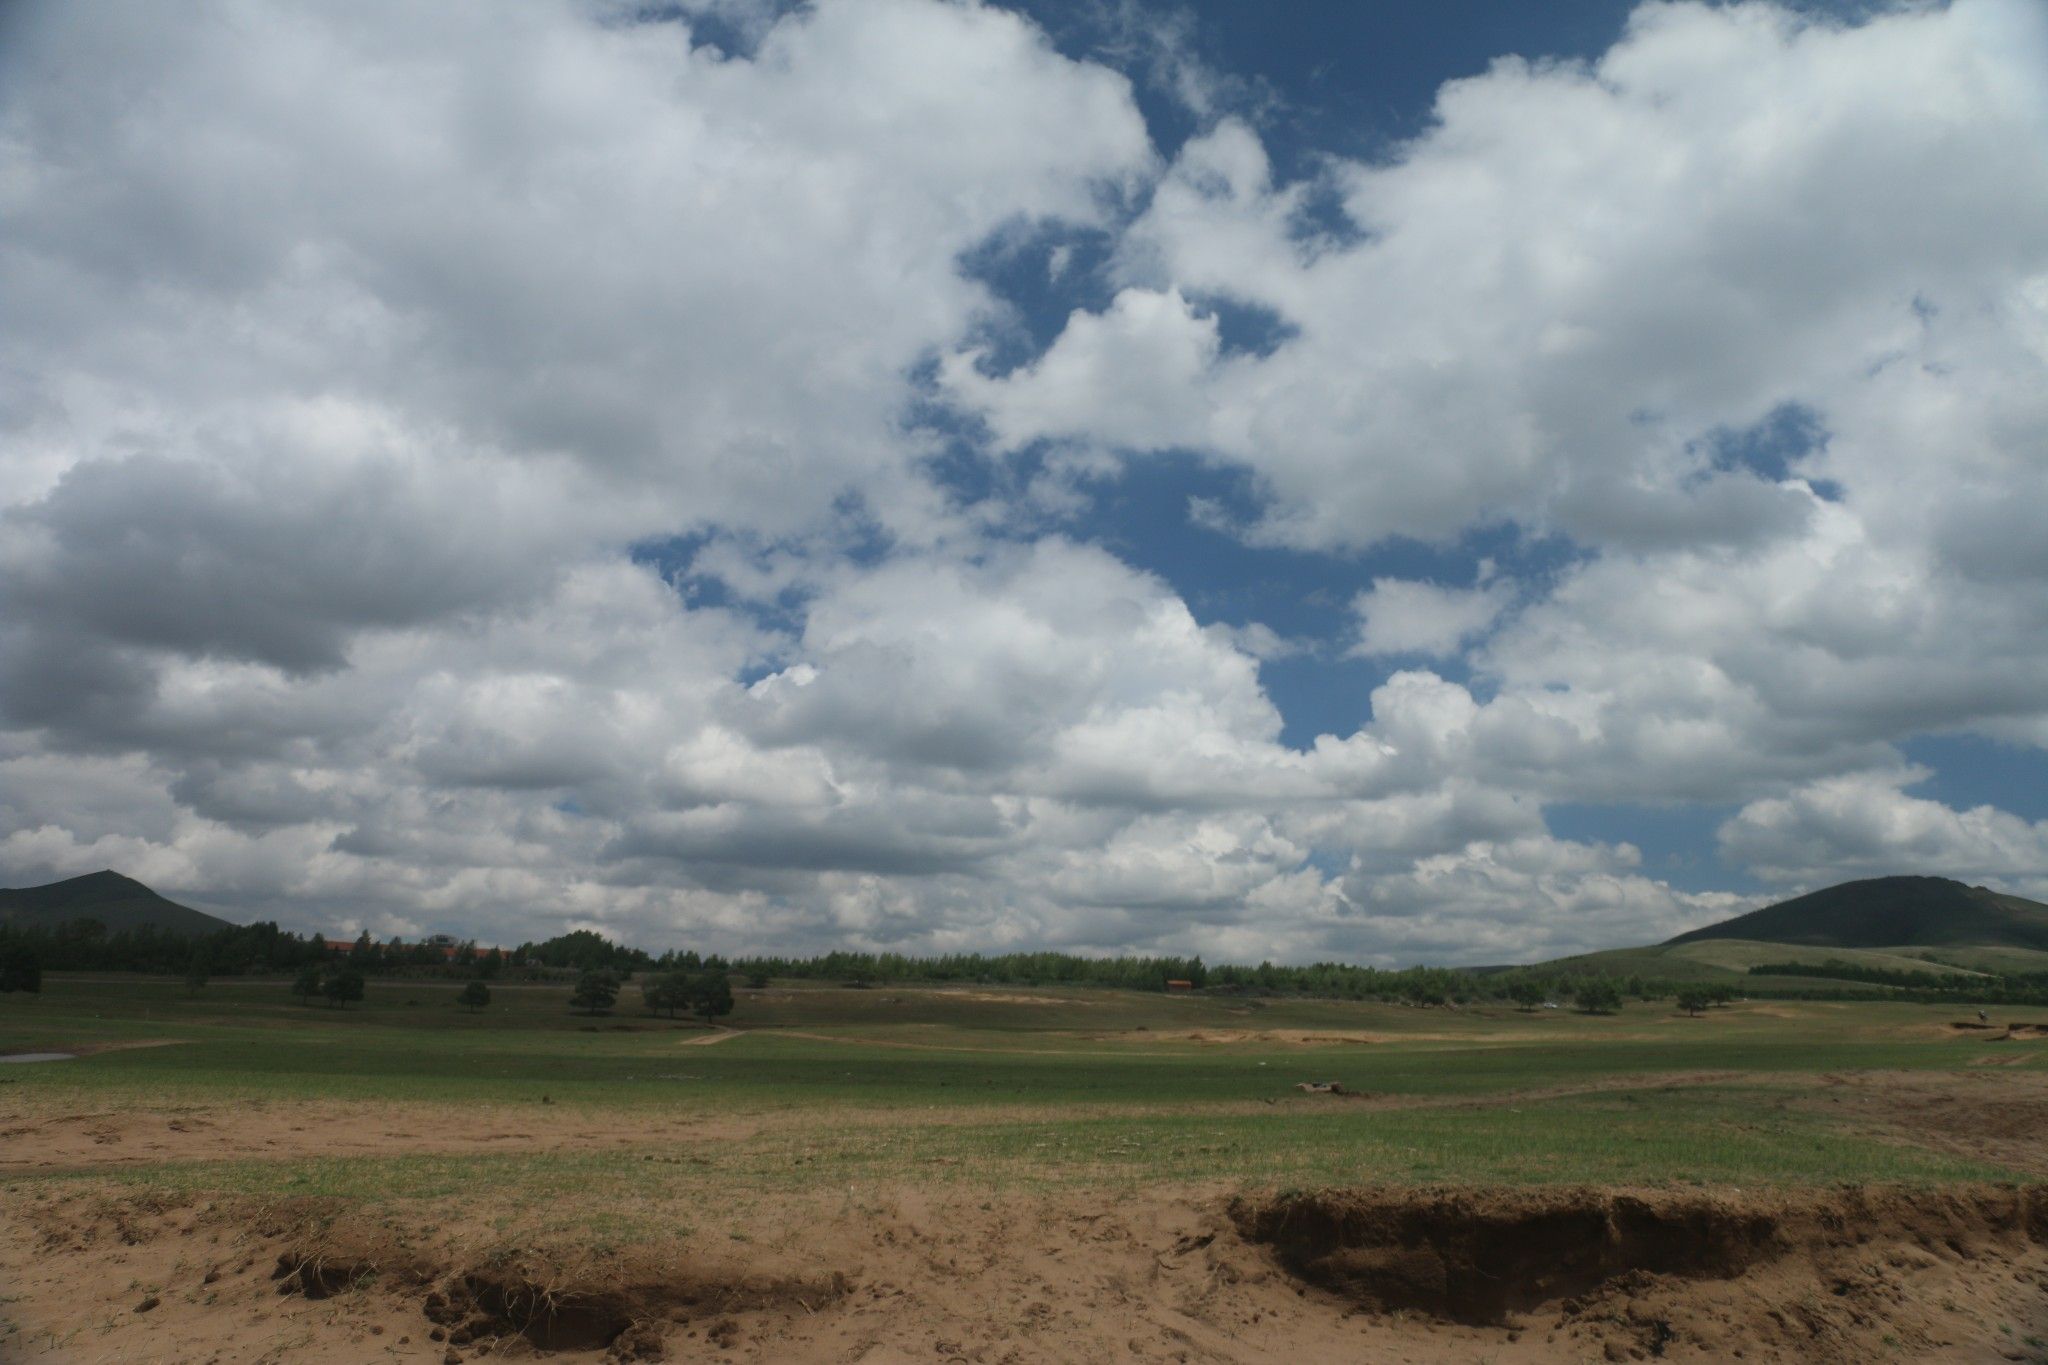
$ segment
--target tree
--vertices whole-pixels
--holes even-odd
[[[185,968],[184,979],[189,995],[196,996],[208,984],[210,972],[210,962],[202,949],[195,949]]]
[[[1533,1012],[1543,1003],[1547,996],[1547,992],[1543,984],[1533,978],[1519,978],[1511,983],[1508,989],[1509,998],[1524,1012]]]
[[[724,970],[705,971],[689,979],[687,988],[690,1008],[707,1023],[734,1010],[734,1002],[728,975]]]
[[[458,1002],[473,1013],[490,1004],[491,993],[487,985],[482,980],[470,980],[458,997]]]
[[[291,993],[309,1005],[312,998],[322,993],[323,980],[321,967],[316,963],[308,963],[300,969],[291,987]]]
[[[361,1001],[364,997],[364,979],[361,973],[352,967],[346,967],[325,978],[321,986],[321,993],[330,1003],[330,1007],[344,1008],[350,1001]]]
[[[0,944],[0,993],[16,992],[39,993],[41,981],[41,962],[34,950],[24,945]]]
[[[1695,1018],[1713,1003],[1711,994],[1706,988],[1698,986],[1681,987],[1677,995],[1677,1006]]]
[[[1580,1010],[1590,1014],[1611,1014],[1620,1010],[1622,1002],[1620,992],[1613,982],[1604,977],[1590,977],[1578,984],[1574,995]]]
[[[574,968],[583,971],[599,970],[632,964],[636,952],[615,944],[591,930],[575,930],[535,945],[529,945],[522,957],[551,966]]]
[[[665,1013],[673,1019],[679,1009],[691,1007],[690,979],[685,973],[671,971],[650,976],[642,985],[642,995],[647,1008],[652,1013]]]
[[[615,973],[599,969],[587,969],[581,975],[569,1002],[571,1009],[593,1015],[610,1010],[616,1000],[621,985]]]

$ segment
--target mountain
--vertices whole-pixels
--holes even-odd
[[[1840,948],[1892,948],[1960,945],[2048,950],[2048,905],[1939,877],[1899,876],[1850,882],[1784,901],[1671,939],[1666,946],[1725,939]]]
[[[141,883],[109,870],[37,887],[0,890],[0,925],[55,928],[69,921],[88,918],[99,921],[112,931],[148,926],[181,934],[209,933],[234,926],[230,922],[168,900]]]

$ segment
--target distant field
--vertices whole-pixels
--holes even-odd
[[[1616,1016],[1021,988],[864,990],[788,985],[744,992],[722,1031],[645,1016],[631,987],[611,1016],[572,1015],[564,988],[500,985],[484,1013],[463,1013],[446,983],[372,982],[366,1002],[343,1010],[294,1002],[281,981],[220,981],[195,994],[162,979],[50,978],[41,997],[0,996],[0,1052],[80,1050],[77,1061],[0,1066],[0,1196],[19,1211],[88,1198],[173,1206],[229,1198],[270,1207],[332,1207],[393,1227],[417,1221],[559,1248],[664,1244],[678,1235],[742,1245],[764,1209],[887,1199],[907,1189],[984,1201],[1164,1192],[1408,1187],[1533,1190],[1568,1186],[1779,1189],[2037,1180],[2048,1172],[2037,1138],[2048,1122],[2048,1039],[1978,1025],[1973,1009],[1898,1003],[1744,1002],[1691,1019],[1667,1003],[1633,1003]],[[1302,1094],[1303,1081],[1337,1081],[1361,1097]],[[1695,944],[1725,956],[1745,944]]]
[[[2048,972],[2048,952],[2023,948],[1960,946],[1872,948],[1818,947],[1735,939],[1708,939],[1679,944],[1613,950],[1560,960],[1551,966],[1566,973],[1602,973],[1624,978],[1633,975],[1677,981],[1711,981],[1746,975],[1752,967],[1765,964],[1797,963],[1816,966],[1839,962],[1877,970],[1926,972],[1954,976],[1961,984],[1988,974]],[[1811,978],[1801,978],[1810,988]]]
[[[1969,1069],[1981,1052],[1949,1026],[1968,1012],[1915,1004],[1741,1004],[1691,1019],[1667,1004],[1633,1004],[1613,1017],[1506,1008],[1436,1009],[1294,1000],[1246,1001],[1085,990],[854,990],[797,986],[742,993],[727,1037],[703,1047],[710,1030],[624,1008],[596,1019],[569,1012],[561,988],[501,986],[488,1010],[474,1016],[455,1007],[453,985],[375,982],[365,1003],[340,1010],[291,1002],[282,982],[211,984],[195,997],[173,982],[51,980],[41,998],[8,997],[0,1008],[0,1052],[154,1041],[6,1074],[0,1105],[13,1112],[69,1106],[378,1101],[444,1108],[539,1106],[648,1118],[815,1114],[828,1137],[841,1111],[948,1113],[946,1143],[1010,1173],[1061,1179],[1075,1154],[1042,1136],[1046,1112],[1067,1113],[1095,1168],[1133,1177],[1201,1170],[1234,1177],[1578,1180],[1869,1178],[1964,1173],[1951,1159],[1842,1135],[1790,1115],[1761,1124],[1732,1121],[1790,1079],[1837,1071]],[[1299,1094],[1296,1082],[1333,1079],[1390,1103],[1608,1086],[1595,1096],[1533,1096],[1528,1105],[1443,1115],[1418,1109],[1356,1122],[1356,1103]],[[1174,1133],[1214,1121],[1227,1144],[1179,1144]],[[1125,1123],[1141,1150],[1111,1157],[1101,1147]],[[2048,1053],[2023,1041],[2015,1061],[2039,1069]],[[1659,1092],[1668,1077],[1688,1084],[1682,1097]],[[1661,1117],[1638,1123],[1645,1095]],[[1038,1136],[1013,1140],[1022,1121]]]
[[[1923,962],[1951,964],[1975,971],[1993,973],[2048,973],[2048,951],[2018,947],[1953,946],[1949,947],[1909,947],[1892,950],[1901,955]]]

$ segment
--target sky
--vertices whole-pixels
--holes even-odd
[[[1056,3],[386,0],[113,2],[0,9],[0,883],[24,886],[111,867],[185,902],[300,929],[518,942],[582,927],[657,950],[1198,952],[1213,961],[1497,964],[1657,940],[1786,895],[1861,876],[1922,872],[2048,897],[2048,8],[2033,0],[1932,3]]]

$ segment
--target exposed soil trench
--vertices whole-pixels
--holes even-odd
[[[1501,1326],[1534,1309],[1587,1294],[1620,1279],[1729,1280],[1796,1254],[1808,1267],[1836,1252],[1879,1244],[1943,1249],[1963,1259],[1998,1248],[2021,1258],[2035,1257],[2048,1237],[2048,1188],[1990,1188],[1963,1192],[1832,1190],[1787,1194],[1770,1201],[1684,1192],[1612,1194],[1589,1190],[1389,1193],[1332,1191],[1233,1201],[1232,1219],[1247,1240],[1271,1247],[1282,1263],[1305,1280],[1376,1311],[1415,1311],[1453,1323]]]

